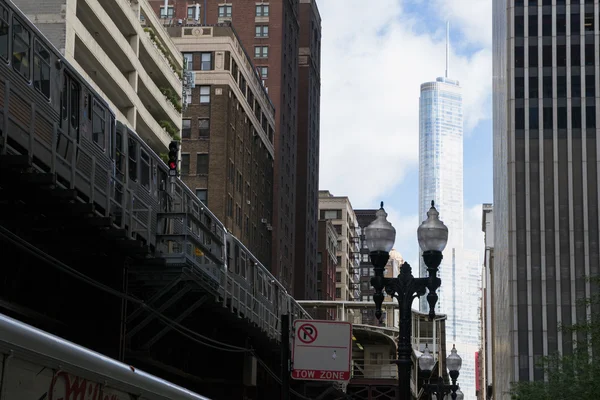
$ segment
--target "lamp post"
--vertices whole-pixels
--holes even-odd
[[[424,384],[424,388],[431,397],[435,393],[437,400],[443,400],[446,395],[450,394],[452,400],[463,400],[464,396],[456,383],[462,363],[462,359],[457,353],[455,346],[454,345],[450,355],[446,359],[446,363],[452,383],[448,384],[445,383],[442,376],[439,376],[432,380],[431,377],[432,371],[435,364],[434,358],[427,347],[419,358],[419,368],[427,374],[429,379],[428,383]]]
[[[436,291],[442,282],[437,276],[438,268],[443,258],[442,253],[446,245],[448,237],[448,228],[438,219],[439,215],[432,200],[430,209],[427,214],[428,218],[420,225],[417,231],[419,244],[423,252],[422,256],[428,270],[428,277],[420,278],[414,278],[409,264],[405,262],[400,269],[400,273],[397,278],[384,278],[383,273],[395,240],[395,228],[386,220],[387,214],[383,207],[383,201],[376,214],[376,218],[365,230],[365,237],[370,253],[370,260],[374,267],[374,275],[371,279],[371,284],[375,290],[373,297],[376,307],[376,316],[379,321],[382,315],[381,308],[384,298],[383,289],[389,295],[397,299],[399,306],[399,330],[397,367],[398,365],[398,386],[401,400],[411,400],[410,382],[412,359],[411,327],[412,321],[412,303],[415,298],[424,295],[428,290],[427,299],[430,308],[429,316],[432,321],[435,316],[435,307],[438,298]]]

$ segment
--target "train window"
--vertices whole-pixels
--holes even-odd
[[[246,268],[246,252],[242,250],[243,251],[240,251],[241,255],[240,260],[240,264],[241,276],[245,278],[246,278],[247,273]]]
[[[116,153],[115,160],[115,164],[117,171],[121,173],[122,174],[124,170],[123,166],[124,162],[124,159],[122,151],[123,141],[121,132],[117,131],[115,137],[115,155]]]
[[[68,98],[67,81],[67,77],[65,74],[63,77],[64,81],[61,96],[61,118],[66,121],[68,114],[67,110],[68,108]]]
[[[23,23],[15,17],[13,17],[13,48],[12,61],[14,70],[16,71],[28,80],[30,79],[30,34]]]
[[[78,129],[79,111],[79,85],[75,82],[71,81],[70,84],[70,124],[73,129]]]
[[[0,5],[0,56],[6,61],[8,61],[9,44],[8,39],[9,41],[9,15],[8,10],[4,6]]]
[[[48,50],[35,39],[34,66],[34,80],[33,78],[34,87],[44,95],[48,99],[50,99],[50,54]]]
[[[133,138],[129,138],[128,144],[129,144],[128,148],[129,164],[129,176],[132,181],[137,181],[137,144]]]
[[[140,149],[140,160],[141,164],[140,169],[140,182],[142,186],[149,190],[150,188],[150,158],[147,152],[143,149]]]
[[[235,273],[238,274],[240,273],[239,254],[240,253],[238,245],[236,244],[234,248],[234,259],[235,269]]]
[[[105,147],[105,131],[106,127],[105,118],[105,108],[94,99],[93,104],[92,136],[93,142],[100,146],[103,150]]]

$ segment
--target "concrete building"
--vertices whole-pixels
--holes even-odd
[[[225,225],[265,265],[271,265],[271,227],[273,219],[273,179],[275,110],[249,56],[244,50],[234,29],[228,23],[211,27],[167,27],[168,32],[179,50],[183,53],[187,71],[193,71],[193,88],[186,98],[182,126],[181,174],[184,181]]]
[[[586,321],[592,314],[591,309],[576,300],[597,295],[600,290],[585,278],[600,273],[599,204],[598,126],[600,61],[598,49],[598,4],[594,1],[547,1],[498,0],[493,5],[493,33],[494,227],[494,265],[493,272],[495,345],[494,352],[494,393],[504,399],[512,381],[544,380],[545,374],[538,362],[544,355],[556,353],[571,354],[574,340],[584,340],[582,331],[576,334],[559,328]]]
[[[26,0],[15,0],[16,4],[49,39],[108,102],[119,120],[132,128],[158,153],[165,153],[172,137],[178,137],[181,129],[182,57],[168,36],[146,0],[127,2],[116,0],[50,0],[46,1]]]
[[[262,79],[276,110],[274,145],[275,149],[274,172],[274,201],[272,225],[272,258],[271,269],[275,276],[291,293],[293,289],[296,240],[296,196],[297,174],[296,167],[298,155],[297,145],[299,80],[298,71],[299,45],[299,1],[276,0],[253,2],[240,2],[207,0],[199,2],[190,2],[182,0],[152,0],[151,4],[157,15],[163,15],[163,23],[179,25],[204,25],[208,26],[230,21],[236,30],[242,45],[252,56],[253,63]],[[313,279],[312,290],[316,290],[316,279]]]
[[[335,300],[336,289],[337,251],[338,239],[338,235],[331,220],[322,219],[318,221],[317,276],[317,300],[327,300],[325,301]],[[334,308],[331,309],[322,309],[318,311],[317,318],[321,319],[334,320],[337,316]]]
[[[481,328],[480,380],[481,394],[479,398],[483,400],[489,398],[493,395],[494,372],[494,340],[495,336],[494,332],[493,315],[494,310],[493,291],[494,245],[494,221],[493,208],[492,204],[483,204],[482,211],[482,230],[485,236],[485,250],[484,263],[482,273]]]
[[[359,299],[360,294],[359,277],[359,238],[356,231],[358,224],[353,208],[348,197],[342,196],[335,196],[326,190],[319,190],[319,218],[324,219],[331,220],[337,234],[337,258],[335,300],[354,301]]]
[[[316,261],[318,206],[319,148],[320,134],[320,61],[321,35],[321,20],[318,8],[315,0],[299,0],[299,19],[300,23],[298,89],[297,142],[296,192],[296,236],[294,276],[294,297],[298,299],[316,299],[315,281],[316,269]]]

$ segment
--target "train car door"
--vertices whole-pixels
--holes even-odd
[[[114,192],[113,196],[118,205],[121,205],[123,201],[124,191],[127,177],[125,172],[126,170],[126,154],[125,139],[123,134],[124,126],[116,126],[116,124],[113,120],[111,123],[111,150],[114,166],[114,185],[113,183]]]
[[[57,153],[68,161],[72,156],[73,147],[72,142],[79,143],[79,134],[80,88],[79,84],[66,70],[63,74],[63,84],[61,92],[60,107],[61,111],[60,122],[60,129],[57,140]]]

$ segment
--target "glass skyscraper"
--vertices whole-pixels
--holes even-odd
[[[438,292],[439,298],[435,312],[447,315],[446,327],[448,351],[454,343],[464,362],[458,380],[466,400],[476,399],[475,370],[475,354],[479,347],[480,329],[479,325],[480,265],[478,253],[463,249],[463,120],[461,88],[458,81],[450,79],[446,76],[421,85],[420,100],[419,183],[419,217],[424,220],[433,199],[443,221],[449,228],[449,238],[439,273],[442,283]],[[423,295],[420,306],[422,311],[429,311],[427,301]],[[427,276],[426,269],[421,259],[420,276]]]

